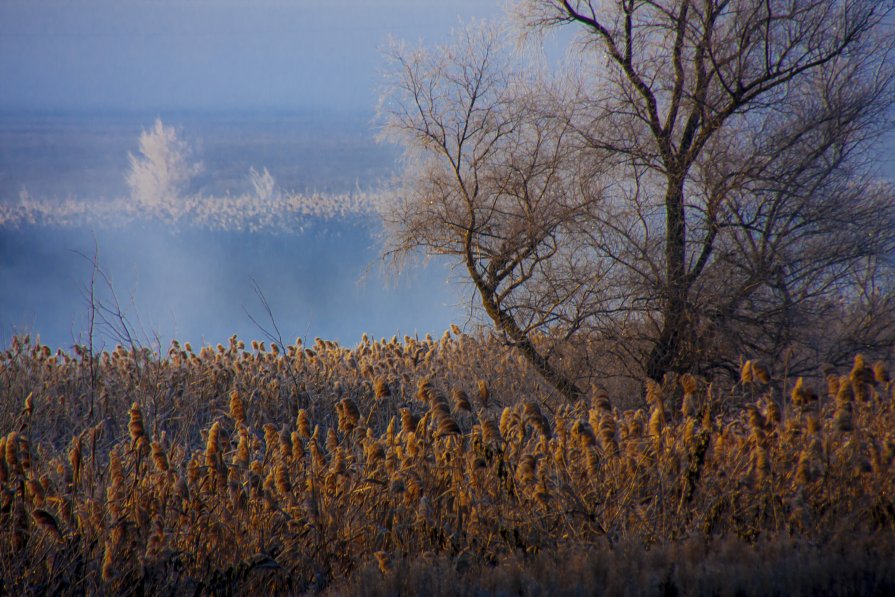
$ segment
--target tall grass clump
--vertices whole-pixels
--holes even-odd
[[[690,374],[645,386],[643,393],[613,396],[598,386],[574,405],[560,400],[539,386],[538,376],[491,339],[448,332],[441,338],[368,339],[351,348],[322,340],[276,348],[231,338],[228,344],[192,349],[175,342],[165,354],[121,347],[94,355],[84,347],[55,352],[27,338],[15,338],[0,358],[0,594],[74,593],[233,594],[248,592],[358,594],[654,594],[881,593],[895,591],[895,389],[884,363],[870,364],[856,356],[853,368],[814,379],[776,380],[750,364],[737,384],[722,388]]]

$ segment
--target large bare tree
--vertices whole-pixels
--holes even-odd
[[[665,373],[697,370],[708,373],[731,367],[740,353],[777,357],[797,346],[820,355],[818,325],[832,331],[839,322],[891,317],[891,300],[886,300],[895,245],[895,208],[891,186],[879,179],[871,151],[879,135],[889,129],[893,88],[888,19],[893,3],[865,0],[699,0],[574,2],[530,0],[517,7],[526,28],[539,30],[568,23],[579,25],[580,36],[565,75],[532,74],[500,52],[494,37],[480,31],[437,53],[395,51],[395,77],[384,101],[388,131],[407,148],[408,167],[400,209],[393,214],[395,248],[421,247],[461,257],[491,319],[564,395],[578,395],[580,374],[560,362],[562,342],[574,337],[585,353],[605,353],[628,365],[630,373],[661,379]],[[853,349],[869,342],[891,349],[892,329],[873,329],[854,338]],[[828,345],[841,353],[844,335]]]
[[[582,195],[569,188],[579,167],[569,139],[573,134],[570,123],[545,112],[539,94],[543,83],[536,72],[525,73],[510,57],[496,30],[479,25],[461,33],[457,44],[430,52],[396,47],[391,56],[394,63],[393,79],[382,104],[387,116],[385,136],[403,144],[407,150],[401,198],[385,216],[389,224],[388,250],[398,252],[421,247],[430,252],[458,258],[480,297],[482,306],[497,328],[559,392],[572,399],[582,393],[573,379],[554,362],[562,357],[555,351],[589,319],[589,295],[594,291],[601,264],[589,258],[580,228],[594,218],[598,195]]]

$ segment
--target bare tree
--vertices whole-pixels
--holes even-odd
[[[580,26],[579,52],[564,76],[530,75],[499,52],[494,36],[468,34],[458,47],[436,53],[395,51],[395,78],[385,98],[388,132],[408,149],[404,199],[395,214],[394,248],[420,247],[461,257],[491,319],[566,396],[580,394],[573,371],[550,360],[573,335],[586,353],[602,349],[628,365],[630,374],[660,379],[668,372],[699,371],[707,374],[732,368],[739,354],[778,356],[818,340],[813,328],[868,308],[890,316],[892,306],[868,289],[889,282],[895,241],[895,204],[891,186],[879,180],[871,151],[879,135],[890,128],[893,81],[886,21],[894,4],[868,0],[698,0],[577,2],[529,0],[518,8],[526,26],[536,31],[570,22]],[[891,347],[895,336],[876,330],[874,344]]]
[[[846,282],[848,272],[864,259],[892,253],[891,189],[875,187],[863,152],[876,134],[885,129],[892,95],[891,39],[886,39],[884,19],[892,12],[892,2],[808,0],[695,0],[587,2],[526,1],[522,14],[533,28],[569,23],[582,25],[588,48],[605,58],[593,75],[588,111],[580,112],[578,130],[593,148],[611,151],[632,180],[642,181],[640,213],[659,205],[662,217],[643,221],[641,236],[651,233],[662,245],[660,276],[647,273],[647,311],[655,336],[644,366],[648,376],[659,380],[665,373],[721,364],[703,356],[718,348],[705,338],[712,333],[739,349],[774,351],[792,342],[793,327],[805,324],[798,315],[814,310]],[[656,263],[651,254],[638,261]]]
[[[571,399],[583,393],[572,378],[555,364],[562,356],[556,349],[591,317],[588,308],[600,265],[587,257],[588,246],[582,243],[581,224],[592,220],[600,194],[582,195],[569,190],[578,165],[567,138],[571,136],[570,123],[544,112],[536,94],[541,84],[537,72],[524,73],[510,58],[496,31],[485,26],[466,30],[456,46],[439,48],[432,52],[395,47],[392,54],[395,75],[382,107],[388,115],[384,131],[387,138],[401,142],[407,150],[402,199],[385,215],[390,227],[389,250],[397,253],[420,247],[432,253],[458,257],[480,296],[484,310],[499,330],[559,392]]]

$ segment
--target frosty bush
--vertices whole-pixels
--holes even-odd
[[[153,129],[141,133],[139,143],[139,157],[129,153],[131,170],[127,177],[127,183],[131,190],[131,197],[136,202],[138,207],[160,217],[173,219],[177,212],[177,204],[190,182],[202,169],[202,162],[191,162],[191,151],[189,145],[178,137],[175,129],[164,125],[160,119],[156,119]]]

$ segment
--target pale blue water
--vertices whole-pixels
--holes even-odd
[[[373,115],[367,112],[309,111],[285,113],[221,112],[101,112],[74,111],[70,112],[0,112],[0,201],[16,200],[24,186],[33,197],[113,197],[128,193],[125,178],[129,166],[128,154],[137,152],[141,130],[151,129],[156,118],[177,129],[181,137],[193,146],[197,158],[203,162],[204,170],[197,178],[194,191],[215,194],[244,192],[249,168],[267,167],[283,189],[295,191],[343,192],[374,183],[393,172],[396,154],[394,148],[377,144],[374,139]]]
[[[107,274],[130,329],[142,344],[167,343],[173,338],[197,344],[224,342],[234,332],[245,339],[266,338],[252,318],[268,329],[271,323],[254,289],[255,283],[269,302],[284,341],[317,336],[353,345],[365,332],[377,337],[408,334],[440,334],[450,323],[466,321],[463,295],[449,282],[447,264],[436,262],[398,277],[383,269],[377,239],[381,228],[373,215],[357,215],[340,219],[305,218],[299,232],[213,230],[139,220],[120,226],[86,222],[75,226],[17,224],[0,227],[0,343],[6,343],[15,333],[32,333],[51,346],[66,347],[86,340],[92,256],[97,252],[99,265]],[[374,144],[366,115],[250,114],[161,115],[167,124],[176,125],[206,167],[192,189],[207,195],[246,193],[248,167],[268,167],[282,189],[339,193],[375,186],[395,168],[395,151]],[[54,201],[70,196],[82,201],[126,196],[127,152],[136,152],[140,130],[151,127],[155,115],[19,114],[4,114],[0,121],[0,201],[17,202],[23,186],[30,197]],[[107,313],[111,326],[97,326],[95,334],[108,347],[121,341],[122,321]],[[109,286],[101,277],[94,286],[101,303],[113,304]]]

